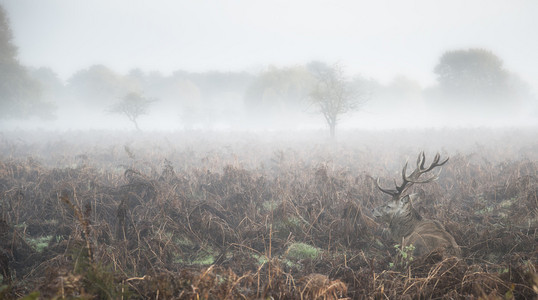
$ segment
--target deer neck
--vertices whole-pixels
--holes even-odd
[[[400,242],[402,238],[407,236],[411,234],[415,229],[418,223],[423,219],[421,215],[411,206],[408,210],[404,211],[401,213],[394,215],[390,222],[389,227],[392,237],[396,242]]]

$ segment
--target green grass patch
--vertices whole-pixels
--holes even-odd
[[[251,254],[253,258],[255,258],[257,261],[259,265],[260,265],[264,264],[268,262],[268,259],[266,255],[261,255],[254,253],[252,254]]]
[[[189,238],[182,236],[178,237],[175,237],[173,240],[176,245],[186,247],[192,247],[195,245]]]
[[[264,210],[270,211],[276,209],[278,206],[279,202],[272,200],[270,201],[266,201],[262,203],[262,206]]]
[[[35,238],[27,236],[25,239],[28,244],[37,252],[41,253],[47,246],[48,248],[49,243],[53,237],[54,236],[51,235],[47,236],[35,237]]]
[[[214,263],[218,254],[219,253],[211,248],[206,248],[199,251],[193,255],[186,257],[179,255],[174,259],[174,263],[179,263],[193,265],[210,265]]]
[[[19,224],[17,224],[13,225],[14,228],[19,229],[24,229],[22,230],[26,229],[27,225],[24,221],[23,223]]]
[[[322,249],[309,245],[305,243],[292,243],[288,248],[286,252],[286,257],[291,260],[314,259],[318,258],[321,253]]]

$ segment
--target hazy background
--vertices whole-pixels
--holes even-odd
[[[474,126],[537,126],[538,108],[536,97],[538,88],[538,1],[338,1],[211,1],[69,0],[0,0],[6,13],[13,36],[11,43],[19,49],[15,57],[31,79],[39,83],[34,97],[53,105],[46,119],[38,112],[1,117],[1,129],[32,128],[59,129],[135,129],[125,115],[110,113],[114,104],[133,92],[154,101],[137,121],[141,130],[213,129],[287,129],[326,128],[326,120],[310,100],[315,79],[312,75],[313,62],[342,69],[345,82],[359,89],[364,97],[357,109],[339,115],[338,128],[451,127]],[[434,70],[446,51],[466,51],[470,49],[484,49],[501,60],[509,92],[503,90],[492,97],[485,92],[478,95],[467,92],[449,95]]]

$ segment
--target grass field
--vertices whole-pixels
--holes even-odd
[[[324,131],[235,133],[225,132],[130,133],[105,131],[52,133],[42,132],[5,132],[0,134],[0,268],[2,279],[0,299],[64,298],[75,299],[315,299],[364,298],[387,299],[534,299],[538,292],[538,131],[534,129],[433,129],[429,130],[341,131],[336,143],[326,140]],[[464,256],[460,259],[434,252],[425,257],[412,257],[410,249],[399,248],[387,235],[387,225],[372,218],[371,210],[389,198],[376,189],[373,178],[379,178],[386,187],[400,178],[401,169],[407,160],[413,165],[418,153],[424,150],[429,162],[437,152],[450,159],[435,182],[415,185],[413,191],[423,194],[423,201],[416,205],[423,217],[440,221],[461,247]]]

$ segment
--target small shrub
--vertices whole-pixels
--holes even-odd
[[[397,256],[397,263],[395,263],[401,267],[406,267],[414,260],[413,253],[415,249],[415,248],[412,244],[404,247],[398,244],[393,247],[398,251]],[[390,262],[390,266],[392,267],[396,264]]]

